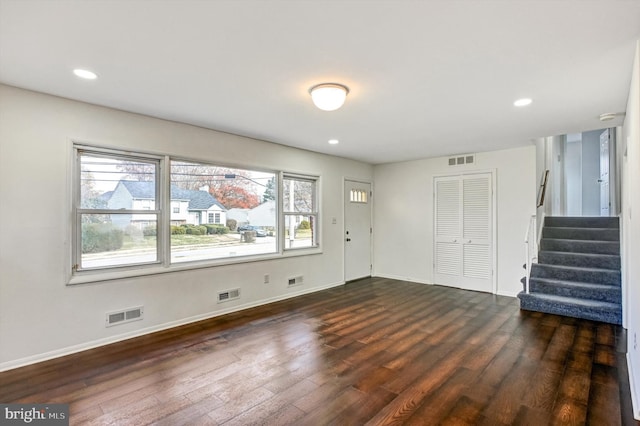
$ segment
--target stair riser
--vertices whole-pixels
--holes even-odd
[[[520,301],[521,309],[554,314],[603,322],[620,325],[622,322],[621,310],[616,312],[589,308],[586,309],[582,307],[578,308],[574,306],[557,302],[552,302],[536,299],[527,295],[519,295]]]
[[[621,284],[621,275],[619,271],[588,271],[577,269],[567,269],[550,265],[533,264],[530,277],[546,278],[567,281],[573,281],[620,286]]]
[[[595,300],[613,303],[621,303],[621,289],[618,287],[612,287],[606,290],[598,289],[596,290],[586,289],[582,287],[575,287],[567,285],[561,285],[543,282],[538,282],[534,277],[530,281],[530,292],[535,293],[541,293],[561,296]]]
[[[538,256],[538,262],[542,264],[548,264],[569,266],[598,268],[616,270],[620,270],[620,257],[596,256],[587,256],[571,253],[550,253],[542,251]]]
[[[544,223],[544,227],[583,227],[587,228],[591,227],[598,228],[619,228],[619,219],[616,217],[546,217]]]
[[[547,228],[545,227],[542,234],[543,238],[566,239],[576,240],[603,241],[619,241],[619,230],[615,229],[609,229],[567,228]]]
[[[620,255],[620,247],[619,242],[611,242],[589,241],[585,240],[581,241],[570,241],[551,239],[542,239],[540,245],[541,250],[556,251],[562,251],[580,253],[603,254],[609,254]]]

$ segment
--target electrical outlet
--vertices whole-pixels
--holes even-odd
[[[270,275],[268,274],[264,274],[264,284],[268,284],[270,281]]]

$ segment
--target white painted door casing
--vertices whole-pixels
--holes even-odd
[[[370,183],[348,180],[344,180],[344,187],[345,225],[344,235],[345,271],[345,281],[349,281],[370,276],[371,274],[371,235],[372,231],[371,218],[371,211],[372,195]]]
[[[475,173],[470,174],[440,177],[434,178],[434,193],[435,203],[434,226],[435,235],[434,242],[434,283],[441,284],[475,291],[494,292],[493,265],[494,248],[493,225],[493,190],[491,173]]]

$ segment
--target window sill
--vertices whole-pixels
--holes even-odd
[[[323,253],[320,247],[304,248],[288,249],[282,253],[275,253],[263,255],[240,257],[232,259],[224,259],[178,263],[174,263],[167,267],[157,265],[133,267],[129,269],[87,271],[73,275],[66,281],[69,286],[101,282],[170,273],[200,269],[242,264],[253,262],[267,261],[293,257],[322,254]]]

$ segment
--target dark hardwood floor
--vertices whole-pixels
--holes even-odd
[[[518,299],[434,286],[375,278],[353,282],[344,286],[204,321],[0,374],[0,402],[47,403],[70,403],[71,424],[131,424],[320,425],[397,424],[420,425],[544,425],[548,424],[591,425],[637,424],[632,417],[626,369],[624,329],[612,325],[519,310]]]

